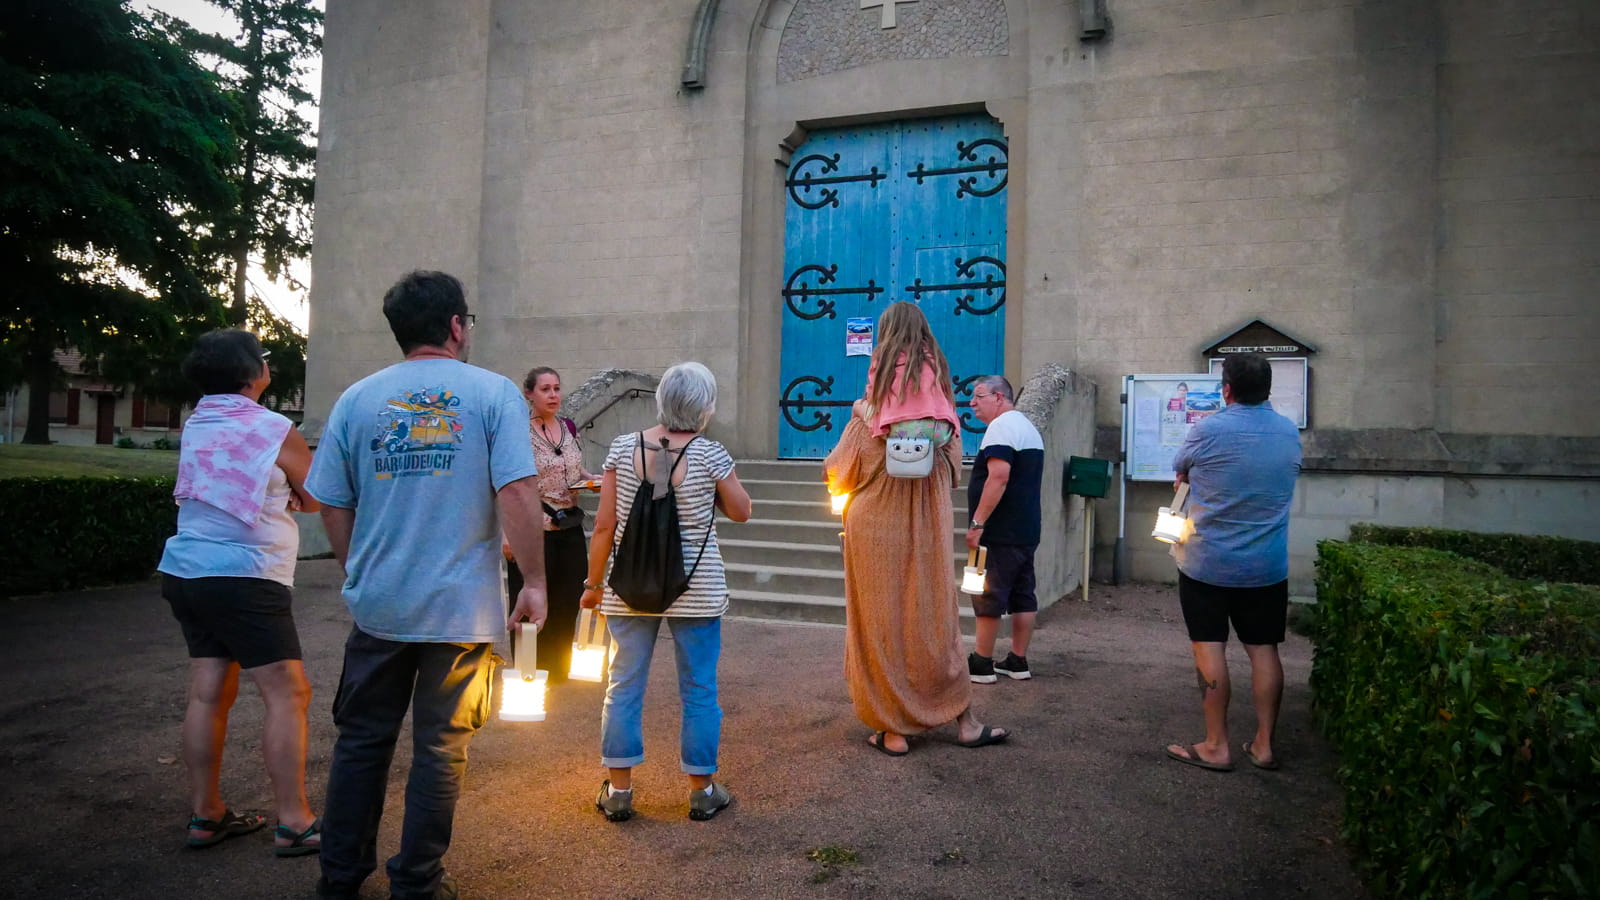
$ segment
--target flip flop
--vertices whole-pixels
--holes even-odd
[[[200,830],[212,832],[209,837],[201,838],[190,837],[187,841],[187,846],[192,849],[200,849],[213,846],[229,838],[253,832],[260,829],[266,822],[266,816],[252,813],[241,815],[227,809],[220,820],[210,820],[197,816],[191,817],[186,828],[193,830]]]
[[[1220,772],[1234,772],[1234,765],[1230,763],[1222,764],[1210,762],[1194,754],[1191,748],[1184,747],[1182,753],[1174,751],[1171,746],[1165,749],[1167,757],[1182,763],[1204,769]]]
[[[978,737],[970,741],[957,740],[959,745],[968,748],[976,748],[1003,743],[1009,736],[1009,732],[995,730],[990,725],[984,725]]]
[[[274,844],[273,852],[275,856],[285,858],[320,853],[321,821],[320,816],[302,832],[297,833],[288,827],[280,824],[275,827],[275,837],[290,840],[290,844],[284,845]]]
[[[887,732],[880,731],[868,738],[867,744],[880,752],[892,757],[903,757],[909,753],[909,747],[905,750],[897,750],[887,747],[885,741]]]
[[[1252,751],[1252,747],[1253,741],[1247,741],[1242,744],[1243,751],[1249,763],[1253,766],[1263,770],[1274,771],[1279,769],[1280,765],[1276,759],[1265,761],[1260,760]]]

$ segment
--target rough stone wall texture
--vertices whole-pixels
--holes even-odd
[[[708,86],[704,91],[684,91],[677,79],[696,4],[693,0],[591,0],[582,4],[496,0],[489,62],[486,121],[484,210],[480,228],[480,295],[494,317],[487,359],[517,366],[554,365],[573,386],[597,370],[614,367],[659,372],[674,362],[695,358],[711,366],[723,388],[718,418],[737,421],[736,380],[740,357],[738,277],[742,82],[737,62],[714,57]]]
[[[1010,51],[1005,0],[918,0],[896,6],[896,27],[883,29],[881,8],[861,9],[858,0],[800,0],[787,18],[778,52],[778,82],[790,82],[889,60],[1005,55]]]
[[[1012,139],[1008,372],[1015,377],[1058,362],[1099,385],[1098,424],[1118,423],[1115,384],[1125,372],[1199,369],[1205,341],[1257,315],[1317,345],[1311,396],[1314,428],[1600,436],[1593,396],[1600,360],[1581,343],[1600,328],[1593,288],[1600,264],[1600,11],[1591,0],[1112,0],[1113,35],[1097,46],[1077,42],[1076,4],[1047,1],[900,4],[892,32],[856,0],[724,0],[714,32],[705,91],[682,91],[676,82],[696,0],[466,0],[387,4],[372,0],[329,0],[308,416],[313,432],[342,386],[395,357],[376,300],[396,274],[422,264],[454,270],[468,282],[479,318],[474,361],[513,375],[537,363],[557,366],[571,385],[612,365],[654,372],[684,357],[706,360],[724,383],[719,419],[737,453],[772,447],[778,270],[783,228],[775,159],[797,125],[987,106]],[[830,52],[830,15],[872,39],[919,47],[879,61],[867,46],[843,51],[854,66],[785,82],[785,59]],[[916,56],[946,33],[988,34],[958,17],[980,12],[1003,26],[1007,56]]]
[[[346,386],[400,358],[381,312],[381,295],[401,274],[416,268],[443,269],[475,287],[478,262],[489,0],[429,4],[428,15],[398,14],[385,0],[335,0],[327,11],[317,177],[317,217],[313,256],[305,431],[314,441],[320,434],[333,403]]]
[[[1066,500],[1062,493],[1063,464],[1073,455],[1084,456],[1092,454],[1096,385],[1058,365],[1047,365],[1031,375],[1022,387],[1018,407],[1040,431],[1045,444],[1045,461],[1041,489],[1041,540],[1035,555],[1038,594],[1041,603],[1052,603],[1082,585],[1083,500]]]
[[[1600,5],[1593,2],[1517,2],[1513,0],[1444,1],[1439,73],[1439,428],[1455,432],[1600,434],[1600,354],[1593,343],[1600,320],[1600,20]]]
[[[1029,218],[1042,226],[1031,252],[1026,302],[1060,309],[1052,321],[1031,320],[1024,346],[1025,364],[1041,358],[1076,359],[1076,370],[1105,385],[1130,372],[1205,370],[1198,352],[1209,339],[1258,316],[1317,345],[1313,416],[1320,427],[1426,427],[1432,425],[1430,210],[1431,118],[1423,108],[1399,129],[1383,130],[1428,92],[1428,68],[1403,62],[1427,34],[1423,25],[1388,30],[1398,49],[1365,48],[1360,30],[1364,10],[1347,2],[1114,3],[1114,37],[1104,47],[1069,47],[1058,60],[1047,56],[1030,108],[1034,188]],[[1117,421],[1116,392],[1101,391],[1100,420]],[[1380,377],[1386,389],[1363,394]]]

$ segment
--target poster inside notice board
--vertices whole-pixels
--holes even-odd
[[[1124,411],[1125,477],[1130,480],[1171,482],[1175,477],[1172,461],[1194,423],[1222,409],[1220,376],[1206,373],[1127,375],[1125,384],[1127,400]]]
[[[1309,392],[1309,370],[1308,359],[1304,357],[1268,357],[1273,376],[1269,401],[1273,409],[1291,420],[1302,430],[1308,428]],[[1210,359],[1211,375],[1220,379],[1224,360],[1220,358]]]

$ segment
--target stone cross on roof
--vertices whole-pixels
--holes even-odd
[[[865,10],[881,6],[881,29],[888,29],[896,27],[896,11],[897,5],[905,3],[918,2],[918,0],[861,0],[860,9]]]

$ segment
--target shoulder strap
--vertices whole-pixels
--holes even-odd
[[[695,560],[686,577],[686,584],[691,580],[698,567],[708,545],[710,537],[715,527],[716,506],[714,500],[711,513],[711,518],[706,527],[706,532]],[[703,436],[697,435],[682,447],[680,458],[687,456],[688,448]]]

